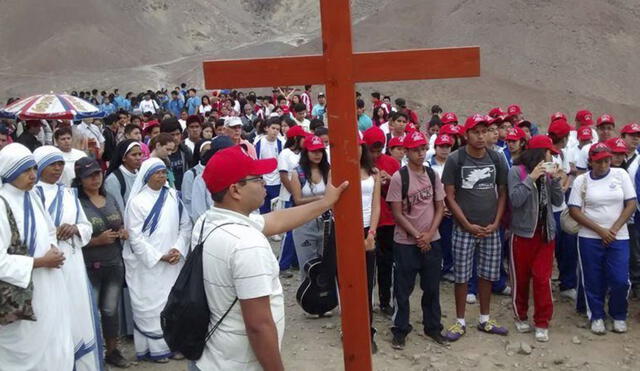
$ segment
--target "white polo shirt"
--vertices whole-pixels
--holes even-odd
[[[230,210],[218,208],[214,206],[202,215],[195,224],[192,237],[192,247],[198,243],[202,223],[205,223],[203,234],[205,238],[216,226],[227,223],[235,223],[218,228],[205,241],[203,251],[203,261],[205,290],[211,315],[210,329],[229,308],[236,297],[243,300],[269,296],[272,317],[277,327],[279,346],[282,342],[285,326],[285,317],[283,292],[279,277],[279,264],[266,237],[261,233],[264,226],[264,218],[258,214],[252,214],[248,217]],[[239,302],[237,302],[207,342],[202,357],[195,363],[201,371],[226,370],[262,370],[249,342]]]

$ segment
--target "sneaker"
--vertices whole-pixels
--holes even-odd
[[[386,306],[381,306],[380,309],[381,313],[385,315],[386,317],[391,318],[394,314],[395,311],[394,308],[388,305],[384,305]]]
[[[626,321],[622,320],[614,320],[613,323],[613,332],[618,333],[625,333],[629,330],[628,329]]]
[[[404,349],[406,342],[406,337],[402,335],[396,334],[394,334],[392,341],[392,348],[395,349],[400,350]]]
[[[603,319],[598,319],[591,322],[591,332],[597,335],[604,335],[606,332],[605,324]]]
[[[499,295],[508,296],[510,296],[512,292],[512,290],[510,286],[505,286],[505,287],[501,292],[500,290]]]
[[[442,276],[442,280],[454,283],[455,281],[453,273],[449,272],[447,273],[446,273]]]
[[[560,296],[566,298],[571,299],[569,300],[576,301],[577,299],[577,293],[576,289],[567,289],[569,290],[564,290],[560,292]]]
[[[278,234],[279,235],[273,235],[271,238],[272,241],[277,242],[278,242],[282,240],[282,236]]]
[[[461,325],[460,323],[456,321],[452,326],[448,328],[444,335],[444,338],[448,340],[450,342],[454,342],[460,339],[466,332],[466,326]]]
[[[448,346],[449,344],[448,338],[444,337],[440,332],[431,334],[425,332],[425,335],[432,339],[434,342],[440,345],[444,346]]]
[[[153,359],[152,362],[155,363],[160,364],[164,364],[169,363],[169,358],[165,357],[166,358]]]
[[[528,333],[532,331],[532,328],[528,321],[515,320],[515,324],[516,330],[520,333]]]
[[[466,299],[467,304],[475,304],[477,300],[475,294],[467,294]]]
[[[479,331],[481,331],[489,334],[493,334],[505,336],[508,334],[508,329],[507,329],[503,327],[499,326],[495,320],[490,320],[488,321],[483,323],[479,323],[477,327]]]
[[[182,353],[178,352],[175,352],[170,358],[173,360],[184,360],[185,358],[185,357]]]
[[[105,356],[105,362],[108,364],[118,368],[127,368],[131,365],[130,362],[125,359],[119,350],[116,349]]]
[[[548,342],[549,340],[549,338],[548,329],[544,328],[536,328],[535,331],[535,337],[536,341],[541,342]]]

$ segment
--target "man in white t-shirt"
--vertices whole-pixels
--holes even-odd
[[[266,236],[282,233],[300,226],[332,207],[346,187],[346,181],[338,188],[328,185],[323,199],[302,206],[260,215],[250,213],[263,203],[265,193],[263,176],[274,171],[278,162],[274,159],[254,160],[245,154],[239,145],[217,152],[208,163],[203,173],[203,178],[214,200],[215,205],[199,218],[195,225],[192,241],[197,244],[201,231],[206,238],[203,249],[204,284],[212,320],[210,328],[228,311],[228,315],[221,321],[217,329],[207,341],[202,357],[189,365],[190,370],[210,371],[215,370],[284,370],[280,349],[285,327],[285,317],[283,290],[278,276],[279,267]]]
[[[615,120],[613,116],[605,113],[598,118],[596,126],[597,138],[597,142],[604,143],[609,139],[615,137]],[[582,148],[576,159],[576,166],[579,173],[584,173],[588,168],[588,161],[589,151],[592,145],[586,145],[582,147]]]
[[[60,181],[68,187],[70,187],[72,182],[75,177],[75,171],[74,167],[77,160],[83,157],[87,157],[85,152],[72,148],[73,136],[71,128],[67,126],[63,126],[58,128],[54,133],[55,145],[62,151],[62,155],[65,161],[65,165],[63,171]]]
[[[575,130],[571,131],[568,139],[567,148],[572,149],[577,148],[579,143],[579,139],[577,136],[579,130],[584,127],[591,127],[591,133],[592,138],[595,138],[597,143],[598,134],[597,136],[596,130],[592,128],[594,124],[593,118],[591,112],[587,110],[581,110],[576,113],[575,122]]]
[[[280,118],[271,118],[267,121],[266,130],[266,135],[258,140],[255,145],[257,159],[267,159],[271,158],[278,159],[279,154],[282,152],[284,144],[279,138],[278,136],[280,132]],[[266,196],[263,204],[260,208],[260,213],[265,214],[271,211],[271,204],[273,199],[278,197],[280,192],[281,184],[279,171],[276,168],[274,171],[264,176],[266,192]]]
[[[293,106],[293,118],[296,123],[303,128],[306,132],[310,132],[310,122],[307,118],[306,120],[307,112],[306,107],[303,103],[299,103]]]

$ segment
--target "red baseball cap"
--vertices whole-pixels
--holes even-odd
[[[550,151],[555,154],[561,153],[554,147],[552,139],[546,135],[534,135],[529,141],[527,145],[527,149],[546,149],[550,150]]]
[[[597,161],[602,159],[611,157],[613,156],[610,147],[608,146],[604,143],[595,143],[590,147],[589,154],[589,160],[592,161]]]
[[[592,130],[590,126],[583,126],[577,130],[577,136],[578,140],[591,140],[593,137]]]
[[[388,145],[389,148],[398,147],[404,147],[404,139],[401,137],[393,137],[389,140]]]
[[[631,123],[629,123],[622,128],[621,133],[622,134],[631,134],[640,133],[640,124],[633,122]]]
[[[307,138],[304,143],[304,146],[307,151],[314,151],[324,149],[326,148],[324,142],[320,137],[316,136],[312,136],[312,137]]]
[[[441,127],[438,134],[441,135],[445,134],[447,135],[458,136],[462,135],[463,131],[463,127],[459,125],[446,124]]]
[[[592,113],[588,110],[581,110],[576,113],[575,121],[583,125],[593,125],[593,118]]]
[[[159,121],[155,120],[150,120],[152,121],[145,122],[143,125],[143,131],[145,134],[149,132],[151,128],[155,127],[160,125]]]
[[[612,153],[619,153],[626,154],[628,149],[626,143],[620,138],[612,138],[604,142],[610,148]]]
[[[465,123],[464,130],[466,131],[470,130],[474,128],[479,124],[488,125],[489,123],[486,116],[479,114],[473,114],[467,118]]]
[[[405,128],[405,132],[408,133],[410,133],[414,131],[417,131],[417,126],[412,122],[408,122]]]
[[[411,148],[415,148],[424,145],[428,145],[428,142],[426,138],[422,133],[418,131],[414,131],[406,136],[404,140],[404,147],[409,149]]]
[[[250,175],[257,176],[272,173],[277,167],[277,159],[273,158],[267,159],[254,160],[246,154],[240,145],[236,145],[219,151],[211,158],[205,167],[202,175],[208,190],[212,193],[220,192]]]
[[[511,140],[516,141],[521,140],[526,138],[526,134],[523,130],[518,127],[516,127],[508,130],[505,140]]]
[[[519,105],[515,104],[511,104],[513,105],[508,106],[507,112],[509,116],[512,116],[522,114],[522,111]]]
[[[442,115],[441,119],[440,119],[443,124],[449,124],[454,122],[458,123],[458,119],[455,113],[451,112],[447,112]]]
[[[441,134],[443,135],[438,135],[438,136],[435,141],[435,146],[453,146],[454,144],[454,140],[452,136],[445,134]]]
[[[288,137],[286,138],[305,137],[310,136],[310,133],[306,132],[300,125],[298,125],[291,127],[287,132],[286,136]]]
[[[386,140],[386,137],[384,133],[380,128],[376,126],[373,126],[365,131],[364,131],[363,135],[363,139],[365,143],[369,146],[373,145],[375,143],[380,143],[384,144]]]
[[[548,133],[552,133],[556,135],[560,138],[564,137],[568,135],[572,129],[571,125],[567,123],[566,119],[563,118],[559,118],[553,121],[552,121],[548,129]]]
[[[492,108],[489,112],[488,115],[493,118],[502,117],[506,116],[508,114],[499,107],[494,107],[496,108]]]
[[[567,119],[566,115],[564,113],[560,112],[555,112],[557,113],[552,114],[550,118],[550,121],[553,122],[556,120],[562,119],[566,121]]]
[[[613,124],[615,127],[615,120],[613,116],[605,113],[606,114],[602,114],[597,120],[597,126],[599,126],[603,124]]]

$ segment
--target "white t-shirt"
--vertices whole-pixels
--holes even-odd
[[[293,118],[294,121],[303,128],[306,132],[310,132],[310,121],[307,119],[306,118],[301,121],[296,120],[298,119]]]
[[[145,100],[141,101],[139,107],[142,113],[149,112],[155,114],[158,108],[159,108],[157,104],[154,100],[150,99],[149,100]]]
[[[577,152],[575,160],[576,167],[580,170],[587,170],[588,168],[588,157],[591,146],[591,144],[587,144],[581,148],[579,152]]]
[[[553,163],[558,165],[559,168],[567,174],[570,172],[570,167],[569,160],[567,156],[567,149],[562,149],[564,157],[562,159],[560,155],[553,155],[552,160]],[[561,206],[552,205],[552,210],[555,214],[555,212],[559,212],[566,208],[566,204],[563,197],[563,201]]]
[[[576,130],[572,130],[569,134],[569,138],[567,144],[567,148],[577,148],[579,144],[579,142],[577,138],[577,132]],[[598,135],[595,129],[593,127],[592,130],[592,141],[598,142]]]
[[[599,179],[593,179],[590,171],[579,176],[575,179],[569,199],[568,205],[583,208],[582,187],[583,182],[587,181],[586,186],[584,214],[590,219],[600,226],[606,228],[610,228],[618,218],[624,209],[624,202],[636,198],[636,194],[631,180],[628,174],[625,170],[618,168],[611,168],[608,174]],[[601,239],[599,235],[593,231],[581,225],[578,236],[581,237]],[[617,232],[616,239],[621,240],[629,239],[628,230],[626,224]]]
[[[363,223],[364,228],[367,228],[371,226],[372,206],[373,194],[375,186],[375,180],[373,176],[369,176],[367,179],[363,180],[361,178],[361,189],[362,195],[361,199],[362,201]]]
[[[277,169],[279,173],[283,172],[287,172],[290,180],[295,175],[294,170],[299,164],[300,154],[297,154],[288,148],[284,148],[278,156],[278,165]],[[290,201],[291,195],[284,185],[282,185],[280,191],[279,198],[283,201]]]
[[[84,152],[74,148],[73,148],[68,152],[62,152],[62,155],[65,161],[65,164],[62,175],[60,181],[68,187],[70,187],[72,182],[75,177],[75,171],[74,167],[76,161],[83,157],[87,156]]]
[[[271,314],[277,329],[279,347],[283,338],[285,327],[285,317],[283,292],[279,277],[279,264],[267,239],[262,233],[265,223],[264,218],[258,214],[246,216],[229,210],[212,207],[200,217],[195,226],[192,238],[192,247],[198,243],[202,222],[206,223],[202,234],[206,236],[217,226],[227,223],[233,224],[220,227],[209,236],[203,245],[203,259],[205,291],[211,315],[210,329],[231,306],[236,296],[240,301],[269,296]],[[227,315],[207,342],[202,357],[195,363],[201,371],[226,370],[262,370],[249,341],[241,309],[240,303],[235,303]]]
[[[183,143],[190,149],[192,153],[194,152],[195,148],[195,143],[188,138],[186,138]]]
[[[278,158],[278,144],[279,138],[273,141],[269,141],[266,137],[262,137],[256,144],[256,151],[259,143],[260,153],[257,153],[259,159]],[[265,184],[268,186],[280,185],[281,183],[278,168],[271,173],[264,175]],[[284,147],[281,141],[280,143],[280,148]]]

